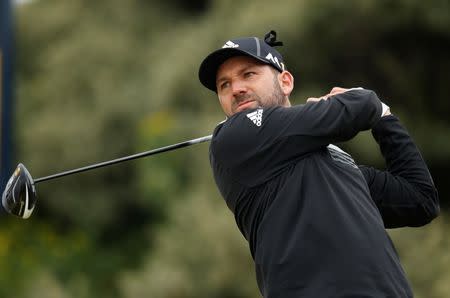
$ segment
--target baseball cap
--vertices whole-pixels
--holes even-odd
[[[198,73],[200,82],[207,88],[217,93],[216,84],[216,77],[217,71],[221,64],[231,57],[244,55],[252,57],[260,61],[273,67],[281,72],[285,70],[285,65],[281,55],[274,47],[283,45],[281,41],[276,41],[276,32],[272,30],[265,35],[264,40],[262,40],[257,37],[247,37],[228,40],[220,49],[214,51],[205,58],[201,64]]]

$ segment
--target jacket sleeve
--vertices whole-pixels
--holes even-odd
[[[283,132],[283,137],[296,136],[300,136],[307,139],[317,146],[325,146],[330,143],[346,141],[352,138],[361,131],[369,129],[380,119],[382,112],[382,107],[381,102],[375,92],[367,89],[357,88],[338,94],[332,96],[328,99],[317,102],[310,102],[298,107],[290,108],[290,115],[283,116],[282,120],[269,124],[274,125],[280,125],[278,130]]]
[[[386,228],[392,228],[408,226],[421,226],[427,224],[439,214],[439,205],[438,194],[426,164],[416,146],[404,127],[400,123],[397,117],[390,115],[382,118],[372,129],[373,136],[379,145],[381,152],[385,159],[387,168],[384,172],[367,166],[359,166],[368,184],[372,197],[380,212]]]
[[[215,164],[225,170],[238,181],[249,186],[254,186],[266,181],[299,159],[326,146],[330,143],[345,141],[352,138],[360,131],[369,129],[378,122],[381,116],[382,108],[381,103],[374,91],[361,89],[355,89],[332,96],[327,100],[290,107],[275,107],[246,111],[236,114],[215,129],[210,149]]]

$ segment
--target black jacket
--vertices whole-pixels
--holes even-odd
[[[424,225],[437,216],[439,209],[437,193],[427,167],[414,143],[395,116],[381,117],[381,102],[372,90],[351,90],[319,102],[289,107],[275,107],[245,111],[236,114],[216,127],[210,147],[210,160],[217,185],[228,206],[234,214],[237,225],[249,244],[251,253],[255,262],[258,285],[263,296],[267,298],[332,297],[412,297],[412,292],[394,247],[384,228]],[[349,140],[359,132],[370,128],[387,162],[387,171],[380,171],[370,167],[356,165],[350,155],[330,144]]]

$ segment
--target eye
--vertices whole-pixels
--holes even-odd
[[[256,72],[251,71],[248,71],[244,73],[244,77],[247,78],[251,77],[256,74],[254,73]]]
[[[224,82],[219,85],[219,89],[222,90],[226,88],[230,85],[228,81],[226,81]]]

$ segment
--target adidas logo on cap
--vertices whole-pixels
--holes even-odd
[[[232,42],[233,41],[228,41],[221,47],[224,48],[235,48],[239,47],[239,45]]]

